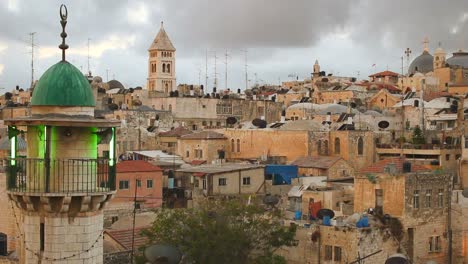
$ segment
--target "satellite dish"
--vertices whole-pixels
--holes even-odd
[[[385,121],[381,121],[378,123],[378,127],[382,129],[384,129],[388,128],[390,124],[388,123],[390,122],[383,120]]]
[[[468,189],[465,189],[462,191],[462,195],[466,198],[468,198]]]
[[[322,209],[321,209],[317,212],[317,216],[319,219],[323,219],[325,216],[329,216],[331,220],[335,215],[335,212],[334,214],[333,210],[328,209],[324,208]]]
[[[144,255],[147,260],[151,263],[161,263],[174,264],[178,264],[182,258],[182,253],[175,247],[167,245],[162,244],[160,245],[152,245],[146,248],[144,252]]]
[[[257,118],[253,120],[252,123],[254,125],[258,127],[260,126],[262,120],[258,118]]]
[[[408,264],[409,262],[407,258],[407,257],[402,254],[395,254],[391,256],[385,261],[385,264]]]
[[[230,125],[233,125],[237,123],[237,118],[233,117],[229,117],[226,119],[226,123]]]

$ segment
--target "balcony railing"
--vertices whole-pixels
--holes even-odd
[[[385,149],[400,149],[401,147],[404,149],[423,149],[427,150],[436,149],[454,149],[461,148],[461,146],[460,145],[442,144],[419,144],[405,143],[401,145],[397,143],[390,143],[388,144],[376,144],[377,149],[378,148]]]
[[[115,166],[109,166],[109,159],[104,158],[92,159],[48,159],[26,158],[7,159],[5,170],[7,174],[7,190],[14,192],[37,193],[89,193],[106,192],[115,190]]]

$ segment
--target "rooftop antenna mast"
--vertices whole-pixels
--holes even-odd
[[[35,45],[34,41],[34,37],[36,33],[37,32],[32,32],[30,33],[29,33],[31,40],[31,86],[30,86],[32,89],[34,82],[34,49]]]
[[[248,87],[248,62],[247,58],[248,50],[242,50],[244,53],[245,63],[244,68],[245,66],[245,88],[247,91]]]
[[[90,65],[90,40],[92,39],[88,38],[87,43],[87,65],[88,75],[91,76]]]
[[[214,51],[214,87],[217,88],[217,73],[218,75],[217,70],[217,58],[218,58],[216,54],[216,51]]]
[[[225,53],[225,63],[224,61],[225,65],[225,88],[227,91],[228,87],[228,58],[230,57],[228,53],[228,51],[226,48]]]
[[[205,89],[207,89],[208,85],[208,49],[206,49],[205,52]]]

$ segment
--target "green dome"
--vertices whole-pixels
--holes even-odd
[[[48,69],[39,80],[34,90],[31,102],[31,106],[95,106],[95,101],[91,86],[88,81],[78,69],[70,63],[66,61],[61,61]]]

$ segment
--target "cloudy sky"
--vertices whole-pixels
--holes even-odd
[[[225,87],[225,53],[228,53],[228,87],[233,88],[245,88],[245,55],[247,55],[249,83],[276,83],[298,77],[302,79],[309,76],[314,62],[318,59],[323,70],[336,75],[365,77],[371,72],[389,69],[401,73],[401,57],[407,47],[411,49],[413,58],[421,53],[423,39],[428,36],[431,52],[440,44],[448,53],[463,48],[468,50],[468,0],[441,1],[437,0],[288,0],[98,0],[63,0],[69,11],[67,30],[69,48],[66,58],[83,71],[87,71],[87,43],[90,38],[90,68],[94,75],[101,75],[104,80],[116,78],[128,87],[145,85],[147,70],[147,50],[159,30],[161,20],[177,51],[176,73],[178,83],[191,83],[196,84],[205,82],[205,56],[208,49],[208,88],[213,86],[215,74],[215,55],[216,59],[218,87]],[[60,51],[57,47],[60,43],[59,2],[54,0],[29,1],[23,0],[0,0],[0,88],[10,89],[17,85],[29,87],[31,76],[30,32],[35,32],[35,66],[37,79],[49,66],[60,60]]]

